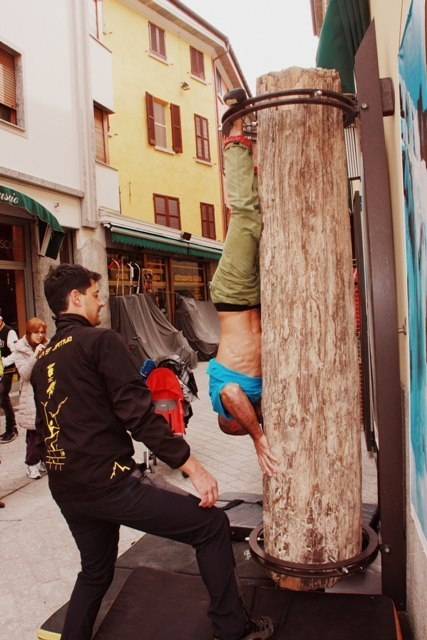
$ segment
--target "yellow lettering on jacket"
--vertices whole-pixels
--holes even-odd
[[[67,336],[69,337],[65,338],[54,345],[52,346],[47,346],[45,350],[42,352],[41,357],[45,356],[59,348],[69,343],[73,340],[72,336]]]

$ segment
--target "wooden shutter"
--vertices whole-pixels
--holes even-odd
[[[15,65],[15,60],[14,56],[1,49],[0,50],[0,103],[12,109],[16,110],[16,88]]]
[[[207,238],[216,239],[215,221],[214,214],[214,207],[212,204],[204,203],[200,203],[201,214],[202,236]]]
[[[149,31],[150,51],[155,54],[161,57],[166,59],[165,34],[164,30],[153,24],[154,23],[149,23]]]
[[[190,46],[190,57],[191,71],[192,75],[204,80],[205,79],[204,62],[204,56],[202,52]]]
[[[94,115],[95,137],[96,159],[102,162],[107,163],[108,159],[106,132],[106,122],[107,116],[99,107],[94,107]]]
[[[170,105],[171,115],[172,143],[172,147],[174,152],[179,153],[183,153],[182,135],[180,109],[178,105],[172,104]]]
[[[198,159],[203,161],[210,162],[210,153],[209,136],[208,121],[204,118],[195,114],[195,124],[196,146],[196,154]]]
[[[172,228],[179,229],[181,228],[180,219],[180,212],[179,199],[170,197],[168,200],[169,225]]]
[[[155,216],[155,220],[156,224],[160,224],[166,226],[167,226],[168,222],[167,211],[167,202],[165,197],[158,194],[153,194],[154,208]]]
[[[147,128],[148,140],[149,144],[154,146],[156,143],[155,130],[154,107],[153,100],[153,96],[146,91],[146,100],[147,122]]]

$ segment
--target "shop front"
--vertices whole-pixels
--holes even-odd
[[[40,203],[24,194],[10,187],[0,184],[0,305],[5,322],[14,328],[19,335],[23,335],[28,317],[35,315],[35,298],[34,291],[36,286],[33,280],[34,264],[39,256],[57,257],[65,234],[57,219],[44,207]]]
[[[209,283],[215,270],[222,251],[222,245],[199,238],[173,230],[167,236],[153,233],[127,229],[109,226],[105,222],[106,236],[109,292],[110,296],[143,293],[153,296],[158,306],[173,325],[178,302],[180,295],[202,301],[209,300]]]

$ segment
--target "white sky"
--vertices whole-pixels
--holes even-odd
[[[270,71],[278,71],[294,66],[306,68],[315,67],[315,59],[318,39],[313,33],[310,5],[309,0],[226,0],[182,0],[183,3],[221,32],[228,38],[244,75],[254,96],[256,92],[256,78]]]

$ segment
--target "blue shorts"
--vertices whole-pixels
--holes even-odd
[[[214,358],[209,361],[207,372],[209,376],[209,393],[214,411],[228,419],[234,418],[226,410],[221,402],[220,393],[226,384],[231,383],[237,383],[249,399],[252,404],[256,403],[261,399],[262,391],[262,376],[254,377],[248,376],[230,369],[219,363]]]

